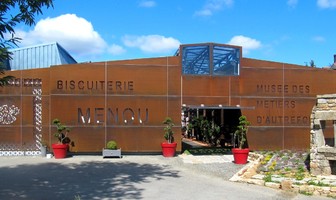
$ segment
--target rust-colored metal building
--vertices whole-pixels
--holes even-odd
[[[58,118],[72,129],[69,136],[73,142],[71,152],[101,152],[107,141],[116,139],[123,152],[161,152],[160,142],[164,141],[162,121],[169,115],[175,123],[175,139],[178,143],[178,150],[181,150],[181,125],[190,114],[197,113],[212,117],[222,128],[224,137],[229,137],[230,133],[225,132],[224,127],[234,128],[240,115],[246,115],[251,124],[248,134],[249,147],[253,150],[280,149],[308,149],[310,142],[310,116],[317,94],[335,93],[336,71],[241,57],[242,47],[211,43],[181,45],[176,55],[167,57],[60,65],[47,68],[9,71],[5,74],[17,77],[8,86],[1,88],[0,101],[0,146],[2,151],[15,149],[36,150],[43,141],[50,144],[56,141],[53,135],[55,128],[50,124],[54,118]]]

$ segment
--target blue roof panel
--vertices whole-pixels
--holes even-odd
[[[12,58],[9,62],[9,70],[21,70],[26,69],[47,68],[53,65],[73,64],[77,63],[75,59],[62,47],[56,42],[52,43],[20,48],[8,50],[12,53]]]

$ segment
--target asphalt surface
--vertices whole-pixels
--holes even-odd
[[[192,200],[205,199],[209,200],[216,199],[245,199],[254,200],[265,199],[269,200],[306,199],[331,199],[331,198],[316,196],[307,196],[266,187],[242,183],[231,182],[227,180],[241,169],[244,165],[237,165],[231,162],[206,164],[202,163],[198,164],[192,164],[184,163],[182,158],[178,157],[170,158],[165,158],[159,155],[151,156],[133,156],[129,155],[122,158],[108,158],[103,159],[102,156],[75,156],[64,159],[50,159],[38,157],[0,157],[0,199],[9,200],[13,199],[50,200],[68,200],[119,199],[147,199]]]

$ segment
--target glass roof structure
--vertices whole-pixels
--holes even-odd
[[[182,50],[182,63],[183,73],[186,74],[200,74],[198,75],[206,74],[210,74],[210,70],[209,66],[210,62],[210,47],[207,45],[202,45],[198,46],[193,46],[183,47]]]
[[[239,68],[242,49],[241,47],[235,46],[210,43],[204,44],[181,45],[180,49],[182,61],[182,73],[185,75],[217,75],[228,76],[239,75]]]
[[[12,59],[8,60],[7,65],[7,70],[17,70],[30,69],[43,68],[47,68],[53,65],[73,64],[77,63],[75,59],[60,45],[56,42],[50,43],[20,48],[12,49],[8,50],[12,53]]]

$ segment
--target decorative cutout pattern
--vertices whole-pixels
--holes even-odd
[[[42,89],[40,88],[38,88],[33,90],[33,95],[35,95],[33,102],[34,110],[34,126],[35,124],[34,131],[35,139],[36,143],[36,147],[39,149],[41,149],[42,145]]]
[[[35,144],[28,144],[20,145],[22,144],[5,143],[1,143],[0,146],[0,157],[7,156],[34,156],[41,155],[41,151],[37,149],[36,148]]]
[[[0,143],[0,156],[32,156],[41,155],[42,137],[42,90],[39,86],[38,88],[34,88],[32,92],[34,96],[33,101],[33,111],[34,129],[35,143],[30,144],[22,143],[24,144],[12,143]],[[0,108],[0,124],[5,125],[11,124],[16,121],[16,115],[20,114],[20,109],[14,105],[10,106],[6,105],[2,105]],[[34,83],[41,86],[42,81]]]
[[[16,121],[16,115],[18,115],[20,111],[20,109],[14,105],[10,106],[6,105],[2,105],[1,107],[0,105],[0,124],[11,124]]]

